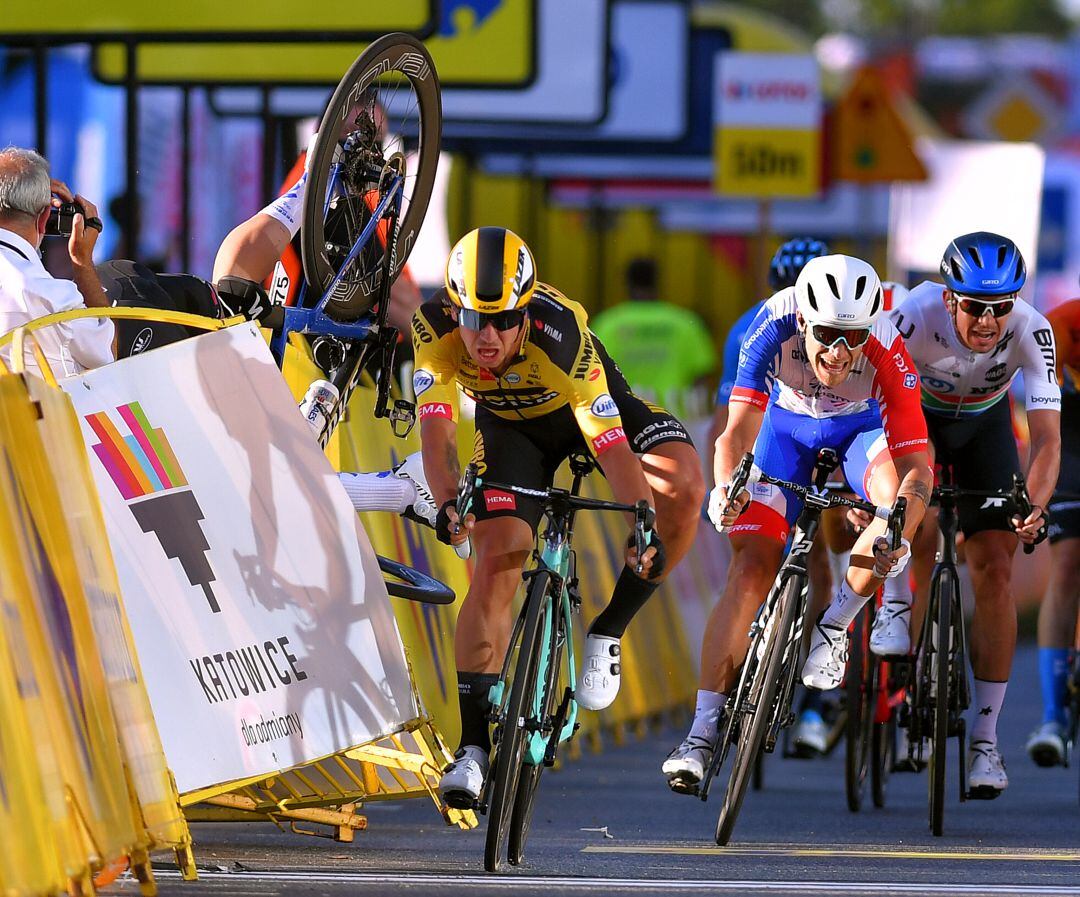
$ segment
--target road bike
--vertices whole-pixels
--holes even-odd
[[[891,510],[826,489],[829,475],[840,466],[839,454],[831,448],[820,449],[811,479],[813,485],[806,486],[759,473],[757,481],[781,487],[800,497],[803,503],[787,553],[771,589],[749,630],[750,646],[736,686],[727,700],[718,746],[700,789],[701,800],[706,800],[713,780],[733,748],[734,756],[716,828],[716,842],[721,845],[729,843],[745,793],[761,751],[773,752],[781,730],[793,724],[792,699],[800,666],[803,631],[807,628],[809,611],[807,557],[818,531],[821,514],[832,507],[857,508],[886,521],[889,541],[894,550],[899,547],[907,501],[899,497]],[[748,485],[753,467],[753,454],[745,455],[732,478],[729,494],[737,495]]]
[[[649,543],[655,516],[644,499],[634,506],[579,496],[583,478],[596,467],[589,456],[574,455],[569,459],[573,482],[570,490],[554,487],[539,490],[482,480],[474,463],[468,466],[463,475],[457,502],[458,519],[465,519],[476,491],[486,489],[510,492],[540,501],[543,511],[543,530],[530,567],[522,573],[527,592],[514,626],[498,682],[490,690],[494,753],[491,772],[478,800],[478,809],[488,816],[484,861],[487,871],[497,871],[504,853],[512,866],[522,863],[542,770],[554,765],[559,744],[571,738],[577,727],[577,708],[573,688],[576,678],[572,615],[580,610],[581,600],[572,541],[574,520],[578,510],[622,511],[634,514],[634,537],[640,557]]]
[[[275,331],[270,345],[279,365],[284,363],[285,348],[295,334],[308,338],[314,360],[337,388],[339,397],[329,410],[319,441],[325,448],[364,369],[373,370],[377,389],[375,417],[388,417],[397,434],[406,435],[415,422],[415,406],[401,398],[390,404],[390,383],[398,332],[386,324],[391,284],[401,272],[414,246],[432,193],[441,141],[441,92],[435,67],[424,44],[407,34],[394,33],[375,41],[364,50],[342,78],[327,104],[307,166],[308,179],[301,219],[300,246],[304,277],[296,305],[277,309],[269,322]]]
[[[952,480],[951,471],[946,470],[942,481],[934,489],[930,504],[938,506],[939,537],[937,559],[932,575],[929,599],[915,653],[907,689],[907,698],[898,723],[908,729],[908,763],[916,768],[922,767],[928,744],[928,806],[930,831],[936,836],[943,835],[948,739],[955,737],[958,745],[959,799],[992,799],[1001,793],[993,789],[970,791],[967,786],[966,729],[964,713],[970,704],[971,688],[967,673],[967,639],[964,622],[957,562],[956,536],[959,528],[959,501],[963,496],[1004,500],[1009,512],[1025,517],[1032,508],[1023,477],[1015,473],[1011,492],[959,489]],[[1045,523],[1036,540],[1041,542],[1046,536]],[[1034,545],[1024,545],[1025,554],[1034,551]]]

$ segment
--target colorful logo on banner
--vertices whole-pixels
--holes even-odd
[[[169,558],[178,559],[190,584],[201,588],[213,613],[220,613],[220,607],[211,586],[216,578],[206,556],[211,549],[199,524],[204,515],[193,493],[188,485],[181,466],[163,430],[152,428],[139,402],[134,402],[115,409],[131,433],[124,437],[108,414],[103,411],[88,415],[84,418],[99,439],[94,451],[144,532],[154,532],[163,550]]]

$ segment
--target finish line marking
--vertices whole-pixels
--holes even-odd
[[[706,856],[799,857],[889,859],[928,859],[998,861],[1028,861],[1073,863],[1080,862],[1080,853],[1063,850],[997,851],[949,851],[925,849],[851,848],[798,848],[777,846],[771,847],[705,846],[617,845],[591,845],[581,849],[585,853]]]
[[[264,882],[282,884],[292,882],[331,884],[428,885],[466,885],[481,889],[506,889],[528,886],[575,891],[599,891],[605,894],[627,891],[766,893],[877,895],[888,893],[927,895],[965,895],[1008,894],[1035,897],[1075,897],[1080,894],[1080,886],[888,882],[869,882],[641,879],[553,876],[528,876],[513,874],[477,875],[473,874],[342,872],[254,871],[224,872],[198,870],[200,880],[206,882],[228,881],[239,888],[246,883]],[[160,880],[180,880],[179,870],[154,868],[154,876]]]

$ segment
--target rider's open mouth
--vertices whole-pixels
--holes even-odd
[[[824,355],[820,359],[821,366],[827,371],[831,373],[841,373],[847,368],[847,361],[840,361],[830,362]]]
[[[992,339],[994,338],[996,334],[993,330],[973,329],[972,334],[974,338],[983,340]]]
[[[499,348],[493,348],[477,347],[477,353],[481,360],[488,361],[494,361],[498,356],[499,352]]]

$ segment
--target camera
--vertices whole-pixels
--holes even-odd
[[[57,207],[52,207],[45,227],[45,236],[68,236],[72,234],[75,214],[80,214],[84,216],[85,227],[97,229],[100,233],[102,229],[102,221],[96,217],[86,217],[85,210],[82,205],[76,202],[63,202]]]
[[[45,236],[70,236],[73,230],[73,223],[75,214],[85,214],[83,207],[75,202],[65,202],[51,208],[45,227]]]

